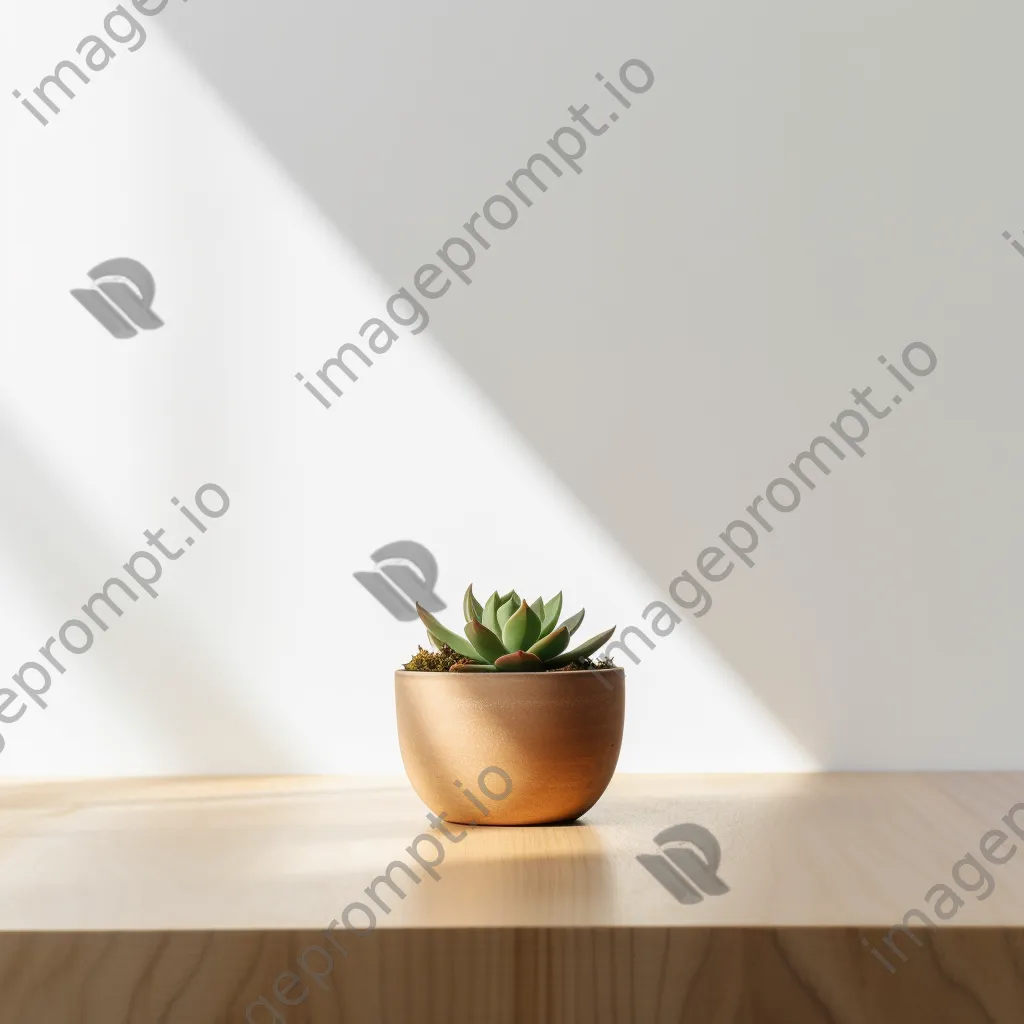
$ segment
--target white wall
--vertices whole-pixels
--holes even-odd
[[[437,554],[451,621],[466,583],[534,594],[562,588],[594,627],[631,624],[717,536],[866,385],[884,402],[901,389],[879,364],[916,340],[933,348],[939,364],[837,469],[762,538],[754,561],[711,587],[714,604],[631,665],[624,771],[680,771],[1024,767],[1019,739],[1020,507],[1019,324],[1024,308],[1024,262],[1000,234],[1024,235],[1024,144],[1017,129],[1023,10],[1007,1],[970,9],[948,0],[713,5],[522,0],[511,8],[460,2],[284,5],[266,0],[170,1],[136,53],[120,52],[45,129],[10,97],[3,116],[0,468],[3,472],[0,667],[8,679],[160,525],[180,544],[188,525],[170,503],[212,480],[229,492],[231,507],[145,597],[79,655],[17,722],[1,725],[0,771],[15,776],[178,772],[399,772],[390,674],[422,637],[418,624],[394,622],[351,578],[380,544],[411,537]],[[651,66],[656,82],[558,181],[477,259],[472,278],[429,305],[430,329],[401,339],[328,411],[298,385],[358,330],[508,178],[584,102],[597,120],[618,107],[595,80],[633,57]],[[0,61],[7,87],[27,93],[102,22],[111,2],[58,0],[7,12]],[[117,255],[138,258],[155,273],[161,330],[115,341],[69,297],[93,265]]]

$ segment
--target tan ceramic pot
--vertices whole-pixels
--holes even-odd
[[[396,671],[395,686],[399,740],[405,769],[415,791],[433,812],[455,823],[522,825],[574,820],[594,805],[612,778],[620,750],[624,720],[624,671],[619,668],[594,670],[524,673],[471,673]]]

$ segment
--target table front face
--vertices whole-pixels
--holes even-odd
[[[600,803],[579,823],[555,827],[502,828],[449,826],[450,839],[431,827],[423,807],[404,781],[320,778],[142,780],[11,785],[0,788],[0,931],[320,929],[346,911],[357,928],[370,923],[361,903],[379,928],[725,926],[890,926],[915,907],[940,926],[1024,926],[1024,842],[1003,819],[1024,799],[1024,775],[979,773],[943,775],[618,776]],[[673,844],[702,863],[708,855],[687,843],[658,845],[654,836],[679,823],[706,828],[720,848],[719,887],[680,872],[665,859]],[[665,872],[644,866],[637,855],[664,859]],[[389,867],[402,896],[381,877]],[[1024,832],[1024,805],[1013,819]]]

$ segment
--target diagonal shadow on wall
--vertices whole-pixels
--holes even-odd
[[[555,11],[533,0],[498,11],[462,0],[424,6],[307,4],[300,13],[270,0],[229,0],[176,12],[163,23],[181,51],[383,279],[411,289],[413,274],[494,192],[569,119],[566,105],[589,103],[606,132],[590,139],[578,176],[567,167],[505,233],[489,226],[468,285],[460,281],[430,308],[435,338],[650,578],[652,600],[696,557],[840,410],[883,352],[907,340],[877,342],[877,314],[866,301],[851,309],[850,290],[884,289],[888,270],[871,277],[877,239],[856,208],[842,222],[832,219],[832,192],[857,187],[871,163],[843,169],[842,132],[886,128],[886,93],[845,97],[846,78],[821,71],[824,103],[849,102],[848,116],[817,148],[798,148],[830,129],[797,75],[811,40],[829,67],[828,12],[703,11],[645,0],[632,7],[570,0]],[[693,623],[819,763],[843,768],[858,761],[847,734],[871,732],[876,766],[907,767],[934,754],[935,734],[964,725],[955,698],[967,663],[986,672],[998,694],[1004,650],[985,609],[1021,599],[968,563],[968,497],[948,493],[936,508],[930,492],[938,469],[920,454],[921,432],[901,412],[893,458],[851,459],[763,542],[754,572],[741,567],[714,591],[717,608]],[[640,56],[656,71],[656,84],[613,123],[604,121],[615,103],[592,78],[598,70],[614,81],[621,60]],[[972,588],[988,587],[990,601],[960,622],[938,600],[947,578],[929,552],[950,545]],[[929,444],[952,454],[964,450],[957,423],[933,424]],[[910,10],[883,26],[894,47],[904,45],[917,26]],[[848,252],[822,261],[819,234],[848,230]],[[902,726],[927,706],[932,733],[909,736]],[[888,565],[885,601],[870,576],[870,561]],[[906,481],[907,458],[917,458],[917,480]],[[639,610],[623,609],[620,623],[639,620]],[[858,104],[879,102],[873,121]],[[781,115],[779,102],[806,103]]]

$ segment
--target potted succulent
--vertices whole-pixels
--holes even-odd
[[[469,586],[463,602],[464,636],[449,630],[429,612],[416,605],[434,650],[422,648],[395,676],[399,740],[405,770],[416,792],[432,811],[455,823],[521,825],[573,820],[587,811],[602,795],[614,772],[621,744],[624,718],[624,672],[609,661],[591,658],[612,637],[614,627],[569,650],[570,640],[584,619],[582,610],[560,622],[563,595],[529,604],[513,590],[502,596],[495,592],[481,605]]]

